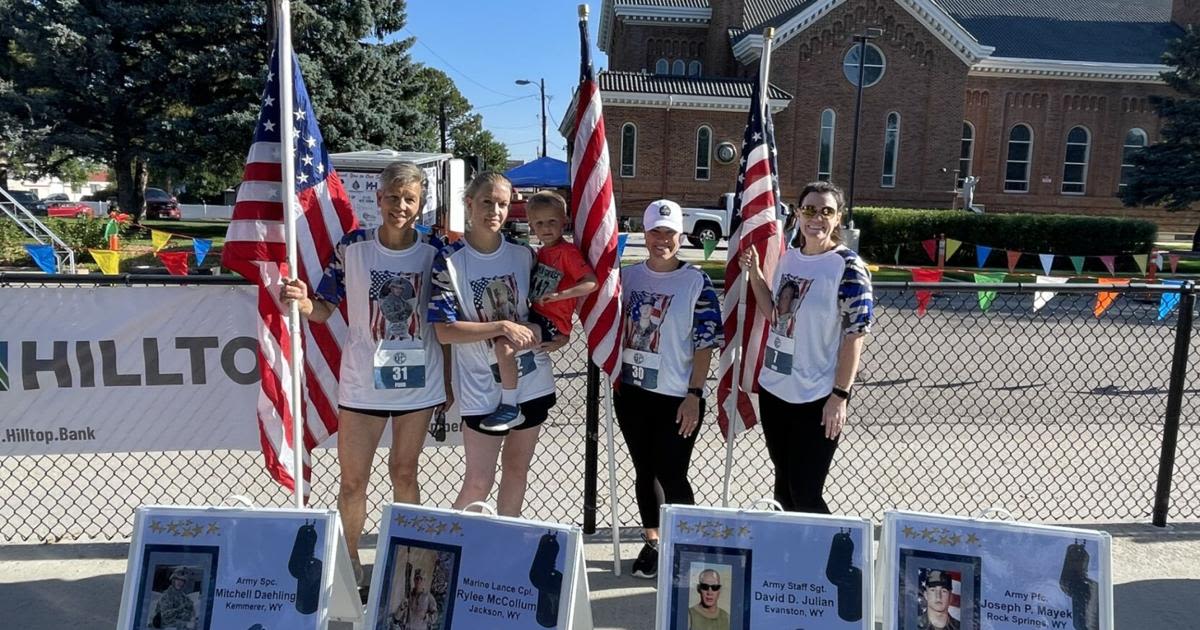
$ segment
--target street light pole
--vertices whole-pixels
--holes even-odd
[[[854,227],[853,215],[857,159],[859,143],[859,132],[862,102],[863,82],[865,71],[865,59],[867,42],[882,35],[882,29],[876,28],[869,28],[861,34],[853,36],[853,40],[858,43],[859,47],[856,89],[856,98],[849,180],[847,195],[847,214],[848,226],[852,231]]]
[[[545,88],[544,83],[544,77],[538,81],[540,91],[541,107],[541,157],[547,156],[547,129],[546,106]],[[514,81],[518,85],[530,85],[534,82],[524,79]]]

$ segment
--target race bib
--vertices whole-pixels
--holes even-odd
[[[763,367],[782,374],[790,374],[792,370],[795,339],[774,333],[770,333],[768,339],[764,360]]]
[[[516,355],[516,360],[518,371],[518,378],[522,378],[532,373],[536,370],[536,363],[532,352],[527,351]],[[501,378],[498,363],[491,363],[491,368],[494,379],[496,383],[501,383]]]
[[[425,350],[409,348],[404,349],[391,347],[388,342],[384,342],[376,350],[374,356],[374,389],[414,389],[426,387]]]
[[[535,301],[546,295],[556,291],[564,275],[560,270],[541,263],[539,263],[533,272],[529,291],[529,297],[530,301]]]
[[[649,390],[657,390],[659,370],[661,358],[659,354],[651,353],[646,351],[627,348],[623,351],[622,374],[622,381]]]

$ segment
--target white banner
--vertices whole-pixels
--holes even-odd
[[[226,449],[261,450],[256,415],[260,384],[257,356],[255,287],[248,286],[151,287],[28,287],[0,288],[0,419],[0,457],[45,454]],[[431,429],[426,445],[461,445],[461,425],[455,405],[446,416],[445,426]],[[390,445],[390,434],[387,430],[381,444]],[[336,446],[333,439],[323,446]]]

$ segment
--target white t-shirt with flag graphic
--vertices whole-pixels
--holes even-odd
[[[788,250],[780,259],[770,285],[774,298],[774,318],[770,326],[759,379],[759,386],[787,403],[798,404],[814,401],[830,394],[834,384],[837,356],[843,336],[869,332],[874,318],[870,275],[865,264],[855,252],[842,245],[818,255],[806,255],[798,248]]]
[[[444,247],[434,259],[433,278],[436,288],[429,306],[428,321],[450,323],[460,321],[491,322],[504,320],[522,322],[529,321],[529,296],[531,275],[536,262],[535,253],[527,246],[504,239],[496,251],[486,254],[473,249],[464,238]],[[455,375],[456,396],[464,416],[489,414],[499,406],[501,392],[500,379],[493,342],[486,340],[452,345]],[[518,402],[524,402],[555,393],[551,359],[547,353],[535,350],[517,352],[518,382]]]
[[[682,397],[686,395],[692,370],[694,353],[698,350],[720,346],[722,336],[719,301],[708,276],[697,267],[684,265],[670,272],[658,272],[641,263],[621,269],[621,279],[624,307],[623,320],[622,382],[669,396]]]
[[[377,228],[354,230],[341,240],[316,292],[320,298],[336,305],[347,299],[349,337],[343,350],[338,392],[338,405],[362,409],[404,411],[425,408],[446,402],[442,351],[426,315],[432,287],[431,267],[438,248],[424,238],[402,250],[387,249],[378,241]]]

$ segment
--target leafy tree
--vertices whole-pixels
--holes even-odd
[[[1164,123],[1161,132],[1162,140],[1139,151],[1132,156],[1133,172],[1122,196],[1125,205],[1160,205],[1171,211],[1187,209],[1200,200],[1200,31],[1190,26],[1184,36],[1171,44],[1164,56],[1164,63],[1173,67],[1162,73],[1162,79],[1179,95],[1171,97],[1155,97],[1153,101]],[[1193,250],[1200,251],[1200,227],[1193,239]]]
[[[61,175],[68,163],[52,161],[52,155],[88,158],[111,165],[120,193],[120,205],[140,218],[146,185],[153,170],[158,181],[193,182],[210,193],[237,182],[258,109],[266,61],[273,44],[273,3],[262,0],[222,0],[202,3],[135,0],[0,0],[0,164],[34,164],[39,173]],[[405,26],[404,0],[314,0],[293,3],[293,40],[330,151],[386,147],[409,148],[419,142],[421,114],[414,106],[416,68],[406,52],[412,42],[374,43]]]
[[[421,87],[419,106],[427,121],[423,126],[425,132],[422,137],[421,150],[438,150],[440,146],[438,121],[444,106],[447,125],[447,150],[461,159],[473,155],[481,156],[489,169],[503,169],[508,157],[507,147],[495,139],[493,134],[483,128],[482,116],[474,112],[471,104],[459,91],[451,78],[442,71],[432,67],[422,67],[417,80]]]

